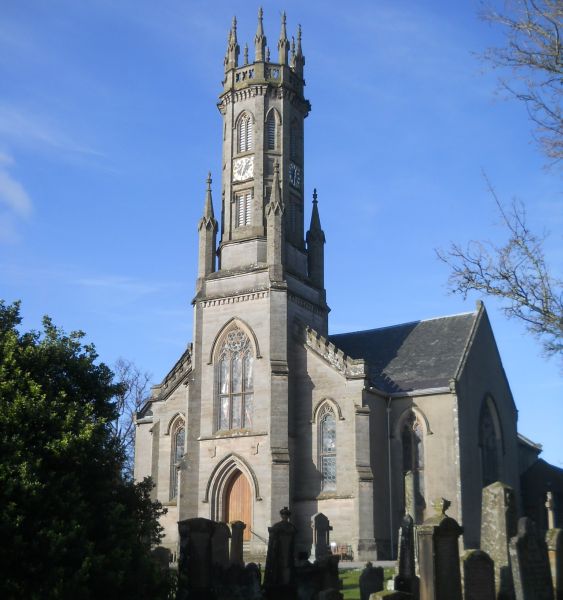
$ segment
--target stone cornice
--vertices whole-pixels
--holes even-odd
[[[203,308],[226,305],[227,304],[232,304],[266,298],[269,296],[269,289],[263,289],[237,295],[219,296],[211,298],[207,298],[204,300],[198,300],[198,302]]]

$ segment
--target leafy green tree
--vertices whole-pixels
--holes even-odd
[[[111,430],[116,416],[114,397],[122,391],[112,380],[113,374],[104,364],[98,363],[94,346],[83,343],[83,332],[66,335],[46,317],[43,322],[43,332],[20,333],[19,304],[8,305],[0,301],[0,597],[8,599],[42,599],[167,598],[170,585],[168,577],[150,557],[151,547],[159,542],[162,533],[157,519],[163,512],[161,505],[150,498],[151,480],[137,484],[124,480],[121,474],[124,457],[123,445]]]

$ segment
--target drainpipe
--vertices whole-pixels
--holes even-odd
[[[391,396],[388,396],[386,409],[387,413],[387,441],[388,463],[388,476],[389,498],[389,523],[390,537],[391,559],[394,555],[394,538],[393,515],[393,502],[392,479],[391,456],[391,438],[390,423],[391,401]]]

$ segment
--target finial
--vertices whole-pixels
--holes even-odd
[[[211,171],[209,171],[208,174],[206,181],[207,185],[207,190],[210,191],[211,191],[211,186],[212,180]]]
[[[317,190],[318,189],[314,188],[313,193],[313,203],[317,203]]]
[[[203,218],[206,223],[210,223],[214,219],[214,215],[212,197],[212,192],[211,188],[212,180],[211,173],[209,170],[206,180],[206,194],[205,198]]]
[[[305,63],[305,59],[303,55],[302,48],[302,32],[301,25],[298,25],[297,34],[297,41],[293,69],[299,76],[303,77],[303,68]]]
[[[237,42],[237,32],[236,34],[237,23],[236,16],[234,16],[232,21],[232,25],[229,33],[227,53],[225,59],[225,70],[226,72],[230,69],[238,67],[239,46]]]
[[[263,17],[263,10],[262,6],[260,6],[258,12],[258,18],[260,23],[262,23]]]
[[[266,47],[266,62],[270,62],[270,51],[269,47]]]
[[[297,54],[300,55],[302,54],[302,43],[301,45],[302,39],[302,31],[300,23],[298,26],[297,33]]]
[[[249,44],[245,43],[244,52],[244,65],[247,65],[248,63],[248,45]]]
[[[293,36],[292,35],[290,50],[290,65],[293,69],[295,62],[295,40]]]
[[[235,36],[236,38],[237,22],[236,15],[234,15],[232,21],[232,29]]]

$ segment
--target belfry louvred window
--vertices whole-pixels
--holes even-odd
[[[319,415],[319,466],[322,478],[322,491],[332,491],[336,490],[336,421],[334,413],[331,407],[327,403],[322,408]]]
[[[253,146],[253,134],[252,121],[249,115],[245,114],[239,119],[238,132],[238,152],[245,152],[251,150]]]
[[[235,197],[236,199],[236,227],[239,227],[251,224],[251,215],[252,195],[252,191],[244,191],[246,192],[237,193]]]
[[[249,338],[242,330],[235,328],[228,332],[222,345],[217,366],[218,408],[219,410],[218,429],[223,430],[251,428],[253,415],[253,354]]]
[[[266,122],[267,143],[267,150],[274,150],[276,146],[276,126],[275,117],[272,111],[269,115]]]

